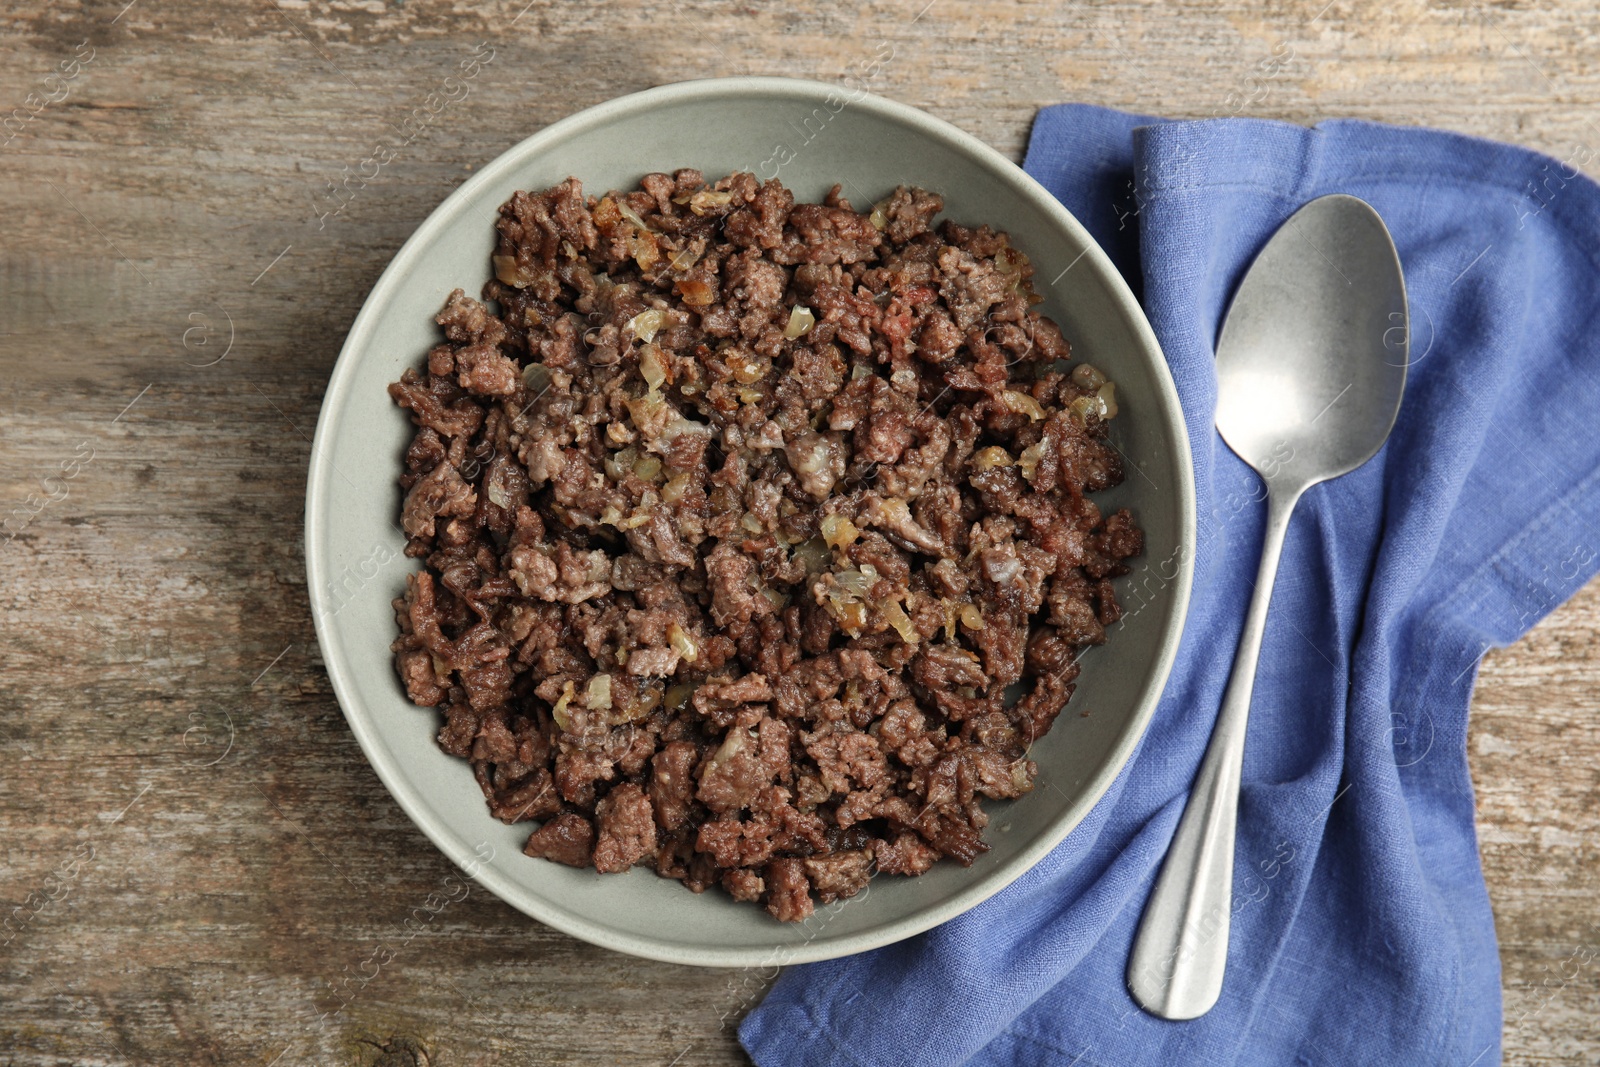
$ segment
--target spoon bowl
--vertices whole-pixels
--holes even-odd
[[[1354,196],[1335,194],[1312,201],[1289,218],[1253,262],[1228,311],[1217,347],[1218,403],[1215,426],[1229,447],[1271,484],[1307,486],[1354,470],[1377,452],[1393,427],[1405,382],[1408,310],[1401,269],[1385,223],[1369,205]]]

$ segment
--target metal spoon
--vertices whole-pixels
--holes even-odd
[[[1268,493],[1267,521],[1258,577],[1224,698],[1206,755],[1135,938],[1126,980],[1135,999],[1154,1015],[1177,1020],[1196,1018],[1211,1009],[1220,994],[1227,959],[1238,798],[1247,719],[1264,626],[1285,533],[1295,504],[1308,487],[1356,469],[1376,453],[1393,427],[1405,384],[1409,347],[1408,311],[1401,267],[1388,229],[1370,205],[1350,195],[1330,195],[1311,201],[1284,223],[1255,259],[1230,306],[1217,347],[1218,432],[1234,452],[1261,475]]]

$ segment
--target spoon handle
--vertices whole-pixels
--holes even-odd
[[[1153,1015],[1175,1020],[1193,1019],[1208,1012],[1219,998],[1226,964],[1230,922],[1238,797],[1247,721],[1265,621],[1288,522],[1300,494],[1298,490],[1277,495],[1269,492],[1267,522],[1258,575],[1229,682],[1208,748],[1135,938],[1126,977],[1131,993]]]

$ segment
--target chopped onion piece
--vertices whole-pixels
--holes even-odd
[[[867,624],[867,609],[865,604],[858,601],[842,602],[830,599],[827,603],[828,609],[843,630],[854,636]]]
[[[793,340],[804,335],[815,325],[816,319],[810,308],[802,305],[797,305],[792,308],[790,316],[784,332],[785,338]]]
[[[711,427],[706,424],[687,419],[680,415],[668,421],[662,430],[659,439],[662,444],[669,447],[680,436],[685,433],[711,433]]]
[[[1001,399],[1007,409],[1013,412],[1027,415],[1031,421],[1037,421],[1045,418],[1045,413],[1038,403],[1031,395],[1012,390],[1002,392]]]
[[[671,476],[662,488],[661,493],[662,498],[666,503],[673,504],[679,503],[683,498],[687,490],[690,480],[689,475],[680,473]]]
[[[1113,419],[1118,413],[1118,408],[1115,396],[1115,382],[1107,381],[1098,389],[1097,396],[1102,405],[1102,419]]]
[[[888,221],[884,207],[888,203],[887,199],[874,204],[869,216],[869,223],[876,229],[880,231],[886,230]]]
[[[653,511],[640,510],[616,524],[618,529],[626,531],[640,527],[650,522],[653,517]]]
[[[1046,443],[1042,440],[1023,451],[1019,457],[1017,464],[1025,479],[1031,482],[1035,477],[1037,466],[1043,455]]]
[[[640,454],[637,448],[629,446],[607,456],[603,462],[607,474],[612,480],[622,481],[631,470],[639,458]]]
[[[670,269],[676,271],[686,271],[697,263],[703,254],[704,248],[696,249],[692,247],[682,249],[673,256],[669,264]]]
[[[991,446],[978,451],[973,460],[973,465],[978,471],[983,471],[998,467],[1005,467],[1013,465],[1014,461],[1010,454],[1003,448],[998,446]]]
[[[1083,363],[1074,368],[1071,374],[1072,381],[1081,388],[1092,391],[1097,389],[1107,381],[1106,376],[1090,363]]]
[[[670,371],[664,354],[660,348],[651,344],[646,344],[640,359],[640,371],[651,393],[659,392],[661,386],[670,380]]]
[[[1029,263],[1027,256],[1018,250],[1007,245],[999,250],[994,257],[994,261],[997,272],[1004,275],[1021,274],[1024,267]]]
[[[541,394],[549,388],[552,380],[550,369],[541,363],[531,363],[522,369],[522,376],[525,388],[536,394]]]
[[[874,564],[865,564],[859,570],[849,569],[836,573],[834,577],[839,586],[848,592],[858,596],[863,596],[869,593],[879,580],[879,576]]]
[[[643,455],[633,465],[633,472],[635,476],[644,481],[652,483],[659,479],[662,465],[660,459],[654,456]]]
[[[709,766],[714,767],[724,765],[739,755],[756,739],[745,729],[735,727],[728,730],[722,743],[709,759]]]
[[[1021,572],[1022,564],[1014,555],[999,555],[996,551],[985,555],[984,564],[987,577],[995,584],[1002,587],[1013,582]]]
[[[491,503],[503,509],[509,507],[511,502],[510,494],[496,481],[488,480],[486,494]]]
[[[897,632],[906,644],[916,644],[919,640],[919,635],[911,624],[911,620],[898,601],[888,600],[882,604],[881,611],[890,624]]]
[[[767,372],[769,365],[764,359],[734,348],[724,353],[724,360],[736,381],[744,385],[750,385],[760,380]]]
[[[497,280],[518,289],[525,288],[530,284],[530,280],[518,265],[515,256],[499,255],[493,255],[492,263]]]
[[[1069,410],[1075,419],[1082,425],[1087,425],[1091,416],[1103,419],[1107,417],[1107,405],[1105,399],[1097,393],[1077,398],[1069,404]]]
[[[620,215],[638,229],[646,231],[652,230],[639,215],[622,199],[616,202]]]
[[[659,246],[653,233],[647,232],[637,232],[629,240],[629,246],[630,254],[641,270],[650,270],[661,258]]]
[[[654,686],[650,685],[640,688],[638,698],[626,709],[630,721],[639,722],[662,703],[662,691]],[[619,650],[619,656],[627,655]]]
[[[591,710],[608,710],[612,707],[611,684],[612,680],[610,674],[597,674],[590,679],[587,688],[585,701],[587,707]]]
[[[688,278],[677,281],[675,288],[685,304],[696,307],[703,307],[712,303],[715,298],[715,294],[710,284],[704,280],[693,278]]]
[[[686,633],[678,623],[675,622],[669,625],[667,634],[669,642],[685,662],[694,662],[698,656],[698,647],[691,637]]]
[[[665,705],[674,710],[680,710],[687,705],[695,689],[694,685],[686,683],[676,683],[666,689],[663,699]]]
[[[569,680],[565,684],[561,695],[552,708],[552,716],[558,727],[564,731],[570,729],[570,722],[566,714],[566,709],[575,695],[575,688],[573,682]]]
[[[831,553],[827,544],[822,538],[816,537],[803,542],[794,549],[792,559],[804,567],[808,575],[815,575],[826,569],[831,559]]]
[[[961,605],[959,613],[961,624],[971,631],[978,631],[984,629],[984,621],[980,610],[975,604],[966,603]]]
[[[696,215],[703,216],[716,208],[725,207],[732,201],[734,194],[730,191],[720,191],[705,189],[694,194],[689,201],[690,210]]]
[[[613,505],[607,505],[603,510],[598,521],[604,525],[617,525],[621,518],[621,513],[619,509]]]
[[[671,323],[667,311],[655,308],[650,308],[636,315],[625,324],[625,328],[631,331],[639,341],[650,344],[658,331]]]
[[[829,546],[835,549],[843,549],[855,541],[859,536],[860,531],[851,520],[841,515],[834,513],[824,516],[820,525],[822,536]]]
[[[741,518],[741,525],[746,531],[757,534],[764,532],[764,526],[760,519],[747,511]]]

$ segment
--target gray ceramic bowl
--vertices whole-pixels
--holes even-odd
[[[355,321],[328,385],[313,449],[307,493],[306,557],[317,634],[337,697],[366,756],[403,809],[442,851],[503,900],[559,930],[612,949],[667,961],[716,966],[757,966],[824,959],[888,944],[939,924],[973,907],[1020,876],[1077,826],[1123,766],[1155,707],[1177,646],[1188,597],[1196,523],[1192,471],[1178,399],[1154,336],[1133,296],[1090,236],[1047,192],[1001,155],[960,130],[907,106],[823,84],[774,78],[736,78],[669,85],[618,99],[553,124],[483,167],[427,219],[384,271]],[[870,203],[904,182],[943,193],[947,217],[1006,230],[1035,263],[1044,306],[1076,348],[1117,382],[1120,410],[1113,439],[1130,460],[1126,483],[1101,497],[1102,506],[1131,506],[1148,534],[1147,568],[1122,581],[1129,615],[1107,644],[1086,654],[1077,694],[1054,728],[1031,752],[1041,767],[1039,786],[1019,801],[990,804],[989,851],[967,870],[947,861],[919,879],[880,877],[856,899],[823,909],[805,924],[784,924],[715,890],[697,896],[643,868],[608,877],[522,856],[529,825],[507,826],[490,817],[468,764],[436,748],[437,716],[408,704],[391,666],[392,600],[415,563],[402,557],[397,477],[412,427],[384,389],[438,340],[432,318],[453,287],[476,293],[488,276],[496,208],[516,190],[543,188],[576,174],[590,191],[631,187],[643,173],[688,166],[715,177],[739,168],[778,177],[802,200],[819,200],[836,180],[857,205]]]

